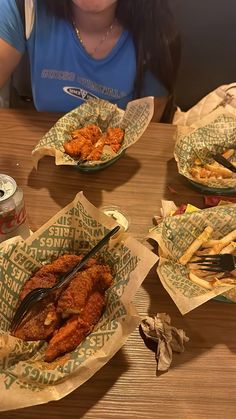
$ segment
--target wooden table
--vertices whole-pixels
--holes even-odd
[[[154,268],[145,280],[135,299],[136,306],[141,316],[161,312],[170,314],[173,325],[185,330],[190,339],[183,354],[174,354],[172,366],[169,371],[163,374],[156,374],[156,364],[154,352],[147,349],[137,329],[111,361],[82,386],[60,401],[0,414],[3,419],[19,418],[24,419],[97,418],[165,418],[191,419],[220,418],[236,418],[236,305],[211,301],[196,309],[183,317],[161,285]],[[1,109],[0,114],[0,172],[10,174],[24,190],[29,222],[32,230],[36,230],[60,209],[72,200],[78,191],[83,190],[86,197],[97,207],[113,204],[122,207],[131,217],[130,234],[142,241],[152,223],[153,215],[159,214],[161,199],[174,200],[178,205],[187,201],[204,208],[203,197],[195,191],[178,175],[173,156],[173,136],[175,129],[172,125],[151,124],[139,142],[129,149],[122,158],[112,166],[100,172],[87,174],[79,172],[68,166],[56,167],[52,156],[41,159],[37,172],[33,167],[31,160],[31,151],[40,138],[55,122],[59,115]]]

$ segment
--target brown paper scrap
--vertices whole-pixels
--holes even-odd
[[[185,349],[183,344],[189,341],[189,340],[184,331],[175,327],[171,326],[171,319],[169,315],[165,313],[158,313],[152,317],[148,316],[141,320],[141,327],[146,337],[152,340],[157,343],[156,358],[158,371],[164,371],[168,370],[171,364],[173,352],[182,353]]]

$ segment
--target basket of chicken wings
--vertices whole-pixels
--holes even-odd
[[[115,162],[124,154],[125,150],[139,140],[146,129],[153,115],[154,109],[154,104],[153,97],[147,97],[129,102],[125,111],[119,108],[115,105],[102,99],[91,99],[62,117],[56,123],[43,137],[36,146],[32,152],[34,163],[36,167],[39,160],[46,155],[55,156],[55,165],[70,165],[83,172],[92,172],[106,168]]]

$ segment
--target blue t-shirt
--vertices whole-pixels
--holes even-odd
[[[136,68],[136,59],[133,41],[128,31],[124,30],[111,52],[103,59],[94,59],[86,52],[77,37],[72,24],[65,20],[55,17],[46,11],[43,1],[35,0],[35,14],[33,28],[29,39],[25,42],[23,25],[16,5],[15,0],[0,0],[0,37],[23,54],[27,46],[31,65],[31,79],[34,102],[37,110],[44,111],[50,111],[67,112],[76,107],[91,97],[98,97],[109,101],[124,109],[129,101],[133,99]],[[164,96],[167,92],[158,80],[148,71],[145,78],[142,96]]]

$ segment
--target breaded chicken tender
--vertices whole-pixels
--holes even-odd
[[[95,292],[91,294],[87,302],[86,306],[80,316],[80,319],[86,323],[90,325],[90,329],[92,329],[96,324],[99,320],[105,307],[105,304],[106,300],[105,295],[99,292],[100,291],[95,291]]]
[[[65,314],[80,313],[83,309],[88,299],[89,294],[95,289],[100,291],[104,291],[110,287],[112,282],[112,276],[108,265],[101,265],[95,264],[85,270],[78,272],[72,280],[69,285],[64,292],[60,295],[58,302],[58,312],[62,312]]]
[[[65,254],[60,256],[55,260],[50,263],[43,266],[26,282],[20,294],[20,301],[31,291],[36,288],[40,288],[41,287],[45,288],[49,288],[53,286],[57,281],[58,277],[64,274],[74,267],[82,258],[82,255],[69,254]]]
[[[44,265],[36,272],[35,276],[44,276],[50,273],[57,275],[62,275],[64,274],[74,267],[77,263],[79,263],[83,256],[82,255],[70,254],[63,254],[65,255],[60,255],[57,259],[53,260],[49,263],[45,265]]]
[[[36,305],[31,311],[29,315],[22,322],[13,334],[18,338],[25,340],[44,340],[49,338],[57,328],[61,319],[59,314],[57,313],[55,305],[52,301],[50,302],[45,300]]]
[[[50,288],[56,284],[57,280],[57,279],[56,275],[52,273],[47,273],[49,274],[41,275],[35,275],[28,280],[27,281],[24,286],[21,292],[19,298],[21,302],[24,299],[28,293],[37,288],[42,288],[40,287],[46,288]]]
[[[70,318],[54,335],[49,342],[45,355],[45,361],[50,362],[59,356],[64,354],[75,349],[89,333],[90,333],[94,326],[99,320],[102,314],[102,312],[105,306],[105,297],[98,292],[93,292],[90,296],[87,303],[85,308],[81,315],[75,315]]]
[[[49,362],[53,360],[58,356],[72,350],[90,333],[94,326],[98,321],[105,305],[105,292],[111,285],[113,280],[109,266],[101,263],[95,258],[90,258],[86,263],[65,288],[49,294],[46,298],[39,302],[35,305],[13,333],[16,337],[26,341],[43,340],[50,340],[46,353],[45,359]],[[72,270],[81,260],[84,255],[64,254],[51,262],[43,266],[26,282],[20,295],[20,301],[33,289],[41,287],[52,287],[62,275]]]

